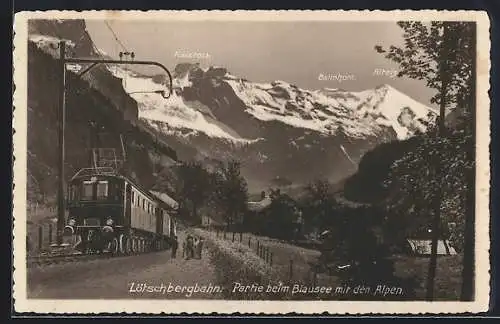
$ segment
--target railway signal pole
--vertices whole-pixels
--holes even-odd
[[[61,246],[63,239],[63,234],[65,223],[65,204],[64,189],[65,185],[64,174],[65,152],[65,134],[66,112],[66,94],[67,86],[66,82],[67,64],[91,64],[76,75],[82,77],[86,73],[99,64],[144,65],[155,66],[159,67],[165,71],[169,79],[168,92],[168,96],[165,91],[152,91],[150,92],[160,93],[165,99],[169,98],[172,92],[172,76],[168,69],[161,63],[153,61],[117,60],[103,59],[66,58],[66,42],[62,40],[59,44],[59,67],[61,74],[62,72],[59,92],[58,127],[58,143],[59,147],[58,164],[58,185],[57,198],[58,202],[57,223],[57,245]],[[134,53],[125,53],[134,59]]]

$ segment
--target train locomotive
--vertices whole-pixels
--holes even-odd
[[[67,204],[68,210],[67,223],[64,230],[64,235],[78,238],[73,247],[83,253],[93,253],[110,252],[116,255],[126,255],[163,250],[169,248],[176,234],[176,221],[171,215],[173,210],[162,201],[145,190],[128,178],[116,172],[113,168],[99,167],[82,169],[75,174],[69,183]]]

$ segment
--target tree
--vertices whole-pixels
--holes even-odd
[[[435,21],[428,24],[420,22],[398,22],[399,26],[403,29],[404,47],[390,46],[389,50],[385,50],[380,46],[374,46],[377,52],[385,54],[385,57],[398,64],[400,68],[398,75],[400,77],[406,76],[415,79],[426,81],[427,86],[437,90],[436,95],[431,98],[431,102],[440,105],[440,112],[438,120],[438,126],[439,136],[444,136],[446,131],[445,122],[446,110],[453,105],[463,101],[459,98],[474,96],[473,81],[474,77],[473,70],[475,55],[474,51],[475,45],[475,31],[472,23],[466,22],[455,22]],[[428,274],[427,289],[427,299],[432,300],[434,293],[434,283],[437,261],[437,242],[440,234],[442,192],[440,186],[436,186],[433,191],[432,248]],[[441,180],[444,169],[438,153],[429,155],[435,177]],[[464,262],[464,269],[471,266],[470,261]],[[468,270],[463,275],[472,276]],[[471,216],[466,220],[473,222]],[[463,277],[464,281],[473,279]],[[474,186],[469,181],[468,186]]]
[[[305,209],[307,212],[307,221],[311,222],[315,225],[319,227],[320,231],[328,228],[335,223],[333,216],[334,209],[337,205],[333,195],[331,186],[329,182],[324,180],[316,180],[308,185],[306,188],[306,196],[303,202]]]
[[[298,203],[288,195],[281,193],[279,189],[271,189],[270,200],[271,198],[271,203],[264,211],[264,225],[265,235],[281,239],[289,240],[296,238],[296,234],[298,229],[297,224],[297,220],[299,213]]]
[[[475,222],[475,129],[476,98],[475,93],[476,86],[475,82],[476,68],[475,64],[476,52],[476,24],[468,24],[463,26],[465,37],[461,38],[462,46],[465,50],[466,56],[463,62],[463,67],[461,73],[466,82],[465,86],[461,88],[458,99],[459,106],[464,107],[463,121],[466,146],[466,167],[465,176],[467,187],[465,203],[465,222],[464,245],[464,258],[463,262],[461,298],[462,301],[471,301],[474,297],[474,278],[475,274],[474,269],[475,260],[474,256],[475,240],[475,232],[474,228]],[[470,65],[470,71],[466,68]]]
[[[241,175],[239,162],[232,160],[220,166],[214,173],[214,188],[212,198],[217,206],[222,209],[223,215],[227,225],[228,230],[246,213],[247,209],[248,193],[247,184],[245,178]]]
[[[209,196],[211,191],[211,185],[209,172],[206,170],[200,162],[194,161],[192,162],[187,162],[180,165],[177,169],[178,180],[177,187],[178,199],[185,203],[189,203],[190,207],[191,215],[196,222],[201,222],[201,218],[198,214],[199,208],[205,203]]]

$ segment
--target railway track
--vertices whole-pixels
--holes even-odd
[[[44,255],[28,256],[27,261],[27,267],[37,267],[49,265],[67,263],[83,261],[87,261],[99,259],[104,259],[114,257],[111,253],[104,253],[100,254],[70,254],[48,255]]]

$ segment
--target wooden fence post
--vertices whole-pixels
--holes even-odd
[[[232,242],[236,241],[235,240],[235,233],[233,230],[232,237]]]
[[[240,243],[241,243],[243,239],[243,235],[241,231],[240,233]]]
[[[260,241],[257,240],[257,253],[258,253],[260,245]]]
[[[290,259],[289,270],[289,277],[291,281],[293,277],[293,259]]]
[[[42,250],[43,242],[43,230],[42,226],[39,226],[38,229],[38,250],[40,251]]]
[[[248,240],[248,246],[250,249],[251,245],[251,237],[249,237]]]
[[[273,263],[273,254],[271,251],[270,256],[270,258],[269,263],[271,267]]]
[[[49,246],[52,245],[52,223],[49,223],[48,235],[49,239]]]
[[[224,241],[226,238],[226,232],[224,229],[223,236]]]

